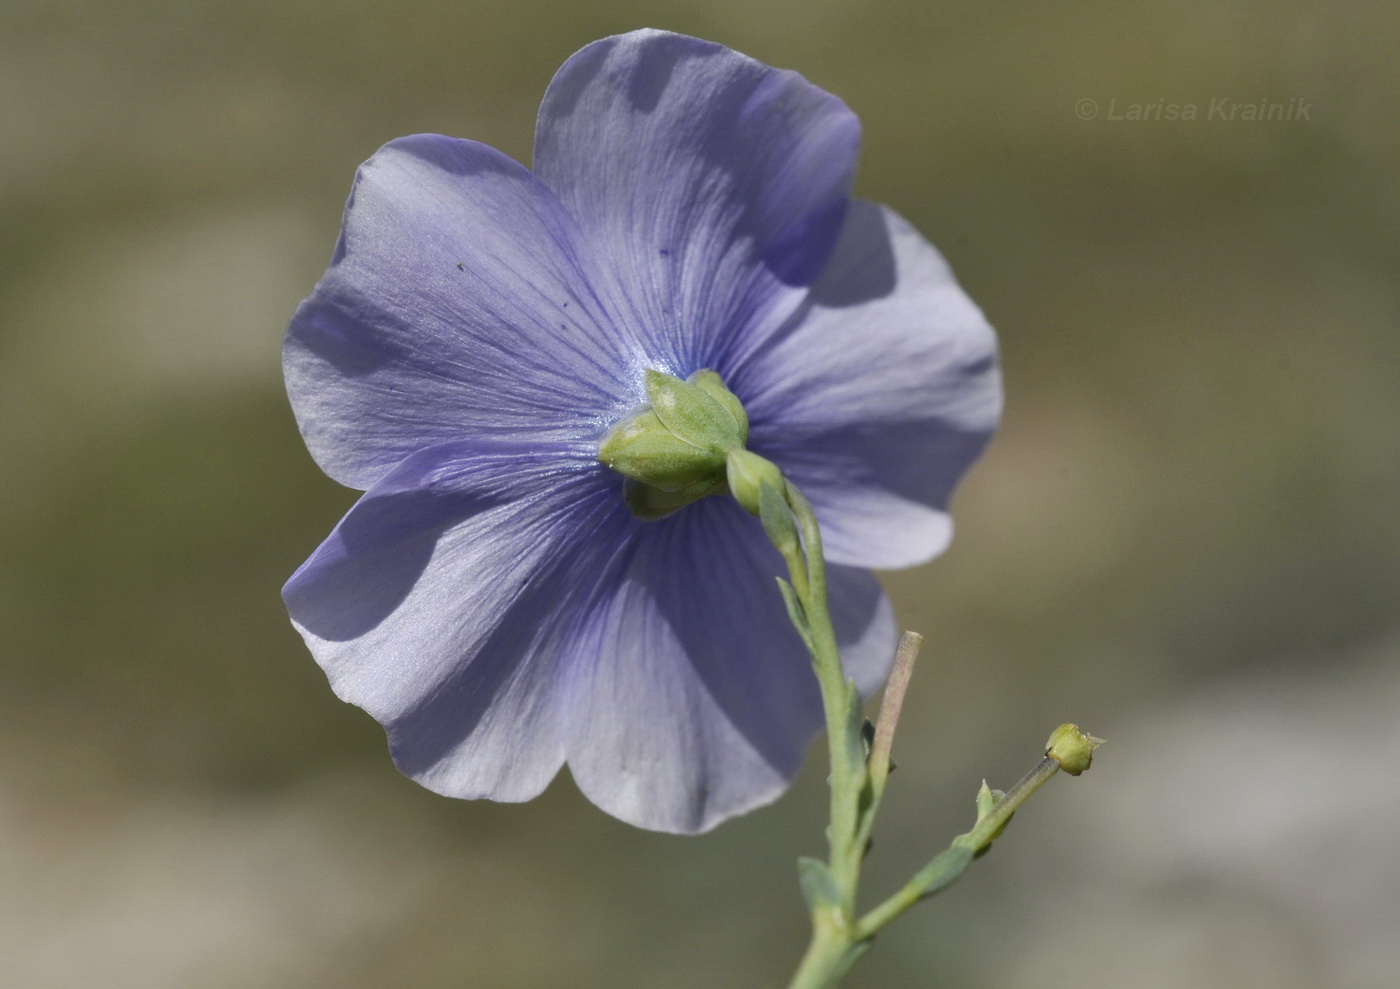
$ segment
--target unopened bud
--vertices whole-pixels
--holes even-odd
[[[757,516],[762,514],[761,490],[765,485],[780,493],[784,488],[784,480],[780,469],[770,461],[747,450],[737,449],[730,451],[727,458],[727,473],[729,488],[737,501],[750,513]]]
[[[1046,756],[1059,762],[1061,770],[1075,777],[1090,768],[1093,751],[1105,741],[1083,732],[1075,724],[1063,724],[1053,732],[1047,743]]]

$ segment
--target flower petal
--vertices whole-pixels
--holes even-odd
[[[565,759],[562,720],[557,704],[559,642],[593,574],[607,566],[606,543],[583,537],[598,516],[622,513],[616,485],[587,449],[458,443],[433,447],[406,458],[364,495],[283,590],[292,618],[340,698],[362,707],[385,726],[398,768],[429,788],[451,796],[527,800],[543,789]]]
[[[822,724],[821,702],[809,658],[787,619],[773,578],[783,568],[758,523],[728,499],[701,501],[660,522],[641,524],[632,551],[609,578],[610,592],[572,635],[568,673],[572,730],[567,741],[569,766],[582,792],[607,812],[639,827],[682,833],[699,832],[780,796],[801,764],[803,749]],[[864,691],[872,690],[887,674],[896,641],[891,606],[869,573],[837,567],[830,572],[833,617],[848,671]]]
[[[994,333],[977,307],[958,286],[945,260],[911,226],[887,208],[855,201],[827,268],[801,313],[730,367],[717,368],[749,410],[751,448],[775,461],[811,501],[822,524],[828,559],[839,563],[889,569],[920,564],[943,551],[952,533],[947,507],[953,488],[992,436],[1001,411],[1001,390]]]
[[[346,211],[341,236],[329,271],[292,319],[283,352],[288,391],[309,449],[327,474],[352,487],[367,488],[405,456],[426,446],[470,436],[511,439],[592,437],[637,401],[638,386],[623,390],[617,382],[641,378],[627,347],[602,311],[577,260],[577,227],[551,192],[522,166],[484,144],[422,134],[389,143],[360,168]]]
[[[652,367],[683,376],[716,361],[753,327],[782,321],[800,301],[828,257],[844,216],[859,142],[859,123],[842,101],[807,82],[796,73],[776,70],[721,46],[679,35],[645,29],[590,44],[564,63],[547,90],[537,124],[534,169],[575,216],[591,249],[611,260],[613,310],[648,347]]]

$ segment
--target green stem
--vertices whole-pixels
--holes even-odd
[[[803,860],[803,881],[813,918],[813,937],[788,989],[832,989],[869,946],[878,931],[914,904],[955,882],[975,857],[999,835],[1018,807],[1062,766],[1058,758],[1048,757],[997,801],[986,787],[979,799],[979,819],[972,830],[960,836],[892,896],[857,921],[856,901],[860,870],[888,773],[892,735],[920,637],[908,632],[901,641],[894,672],[887,688],[869,759],[862,738],[861,698],[844,673],[829,612],[821,534],[810,504],[796,488],[784,481],[781,503],[770,492],[760,495],[759,511],[769,535],[786,560],[795,607],[789,602],[794,621],[810,650],[823,701],[830,757],[830,794],[829,863]],[[1082,755],[1085,769],[1095,740],[1066,725],[1086,748]],[[791,530],[794,519],[800,533],[800,541]],[[793,513],[788,519],[782,503]]]
[[[785,482],[783,494],[801,533],[801,547],[784,552],[794,591],[801,605],[806,627],[805,632],[823,701],[830,759],[830,814],[828,867],[834,900],[812,903],[813,938],[788,989],[825,989],[836,983],[869,946],[854,937],[856,898],[866,830],[861,819],[862,792],[867,784],[865,750],[860,734],[860,698],[853,683],[846,678],[829,612],[821,532],[810,504],[796,488]]]
[[[866,765],[868,776],[868,805],[861,817],[855,841],[863,855],[868,846],[882,801],[887,780],[892,764],[890,756],[894,734],[901,712],[904,698],[923,637],[917,633],[906,631],[901,636],[893,665],[885,686]]]
[[[989,812],[982,816],[972,830],[958,837],[896,893],[862,917],[856,927],[855,936],[862,940],[870,938],[883,927],[916,903],[946,888],[960,877],[977,854],[997,837],[1015,812],[1029,796],[1060,769],[1059,761],[1047,756],[996,803]]]
[[[854,922],[856,888],[863,851],[863,841],[858,844],[860,796],[866,782],[865,751],[860,735],[860,699],[853,683],[846,678],[829,612],[821,532],[810,504],[792,484],[785,484],[784,496],[797,521],[802,538],[802,558],[787,559],[795,590],[805,588],[806,594],[798,593],[806,616],[813,663],[823,701],[831,767],[830,794],[831,823],[828,836],[831,874],[842,895],[840,925],[849,928]]]
[[[869,941],[857,942],[845,934],[827,933],[819,926],[814,928],[813,937],[796,973],[787,989],[828,989],[835,986],[857,960],[871,946]]]

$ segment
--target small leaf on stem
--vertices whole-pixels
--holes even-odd
[[[811,637],[809,625],[805,610],[794,589],[788,581],[781,577],[776,578],[791,623],[805,644],[811,649]]]
[[[814,911],[824,908],[839,907],[842,901],[841,892],[827,864],[817,859],[809,857],[802,857],[798,859],[799,878],[802,891],[809,908]]]

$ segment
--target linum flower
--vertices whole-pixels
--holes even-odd
[[[801,78],[701,40],[648,29],[592,43],[566,61],[548,88],[538,117],[533,172],[487,145],[430,134],[391,141],[359,169],[329,271],[292,318],[284,351],[288,392],[309,451],[332,479],[366,492],[283,590],[291,616],[338,695],[381,721],[400,770],[440,794],[520,802],[538,794],[566,762],[583,793],[607,812],[644,828],[693,833],[776,798],[790,781],[822,719],[817,683],[773,580],[784,568],[757,521],[729,497],[708,496],[655,521],[632,514],[621,476],[598,461],[603,437],[645,402],[648,369],[683,377],[710,368],[742,402],[750,422],[748,448],[776,463],[813,504],[825,536],[834,618],[847,672],[867,692],[886,675],[895,640],[891,608],[867,568],[906,568],[939,554],[950,536],[946,500],[993,430],[1001,403],[993,334],[934,249],[890,210],[849,198],[860,127],[844,103]]]

